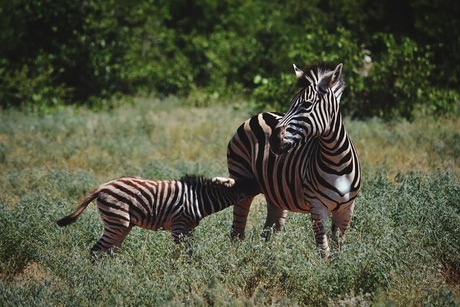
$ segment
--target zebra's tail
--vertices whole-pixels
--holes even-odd
[[[87,195],[76,210],[72,213],[64,217],[56,222],[58,226],[63,227],[68,225],[76,221],[76,220],[79,216],[87,207],[98,195],[99,193],[99,189],[95,189],[94,191]]]

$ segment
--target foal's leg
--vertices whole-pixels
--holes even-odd
[[[121,233],[119,238],[115,243],[114,241],[114,245],[113,245],[115,249],[114,251],[116,252],[119,248],[120,249],[122,244],[126,237],[133,227],[135,225],[131,224],[126,228],[125,228],[123,233]]]
[[[124,226],[124,225],[107,221],[104,221],[104,231],[102,236],[96,244],[92,247],[91,252],[92,261],[96,260],[101,252],[105,252],[114,246],[115,250],[121,246],[122,243],[133,226],[131,223],[129,226]]]
[[[177,244],[179,244],[184,245],[187,252],[189,256],[191,256],[193,251],[192,250],[192,242],[193,228],[188,225],[188,223],[183,223],[179,221],[172,224],[171,235],[173,241]]]

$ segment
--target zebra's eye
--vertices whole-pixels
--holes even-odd
[[[304,104],[304,107],[308,109],[312,107],[313,103],[310,101],[304,101],[303,106]]]
[[[323,96],[327,94],[327,90],[321,89],[323,88],[319,88],[318,92]]]

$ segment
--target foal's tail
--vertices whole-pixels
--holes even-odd
[[[99,187],[92,192],[86,196],[77,209],[72,213],[64,217],[56,222],[58,226],[62,227],[70,224],[76,221],[76,220],[79,216],[96,197],[97,199],[97,197],[99,193]]]

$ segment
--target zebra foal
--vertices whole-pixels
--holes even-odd
[[[302,70],[293,65],[300,89],[291,101],[291,105],[286,113],[261,113],[249,119],[240,126],[228,144],[227,159],[230,177],[237,180],[248,179],[257,182],[260,192],[264,194],[267,202],[267,215],[265,227],[279,230],[284,226],[288,211],[304,213],[311,213],[311,217],[316,243],[320,250],[322,257],[327,258],[330,252],[325,225],[328,215],[332,212],[332,239],[340,249],[340,238],[344,236],[350,222],[361,183],[361,170],[357,154],[352,142],[345,129],[340,111],[340,101],[344,88],[342,73],[342,64],[334,66],[320,64],[310,66]],[[252,198],[250,194],[247,199],[243,200],[234,206],[232,237],[243,238]]]
[[[185,237],[190,236],[192,231],[199,223],[202,218],[226,208],[245,198],[245,191],[249,191],[251,183],[247,181],[236,181],[230,178],[217,177],[209,179],[198,176],[186,176],[178,180],[150,180],[134,177],[123,177],[104,183],[87,195],[76,210],[56,222],[61,227],[72,224],[94,199],[97,199],[98,210],[104,225],[103,235],[90,251],[94,258],[100,251],[106,252],[110,248],[118,249],[130,231],[134,226],[152,230],[167,230],[171,231],[172,240],[176,243],[180,243]]]

